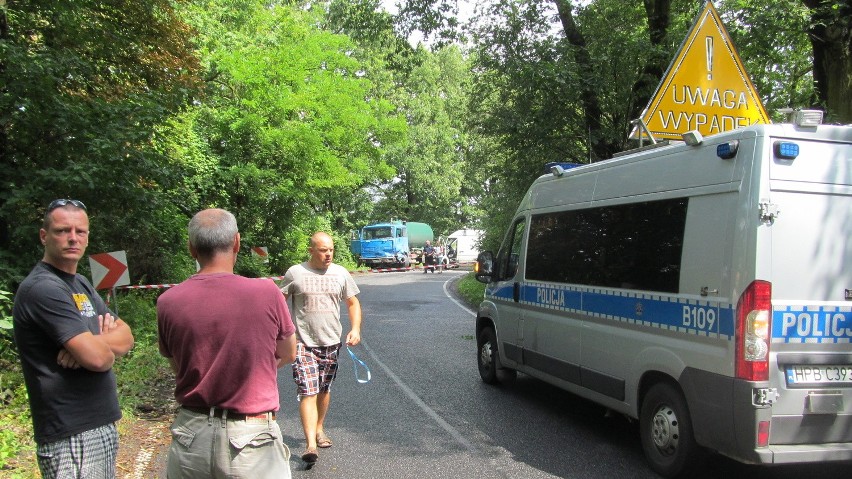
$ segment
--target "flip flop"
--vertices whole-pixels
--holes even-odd
[[[315,463],[318,459],[318,455],[316,449],[308,449],[302,454],[301,459],[305,462],[311,464]]]
[[[330,438],[323,433],[318,433],[317,436],[317,446],[321,448],[327,448],[331,447],[333,443],[332,442]]]

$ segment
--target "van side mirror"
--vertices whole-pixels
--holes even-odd
[[[494,265],[494,257],[492,251],[484,251],[478,255],[476,264],[474,266],[474,271],[476,280],[486,284],[492,281]]]

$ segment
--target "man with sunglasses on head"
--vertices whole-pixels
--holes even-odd
[[[59,199],[50,203],[44,215],[40,236],[44,251],[43,257],[17,289],[13,309],[14,336],[18,349],[30,402],[39,468],[44,478],[114,478],[118,441],[115,423],[121,416],[112,366],[116,358],[127,353],[134,346],[130,327],[112,313],[87,279],[77,273],[77,267],[88,245],[89,223],[85,205],[77,200]]]

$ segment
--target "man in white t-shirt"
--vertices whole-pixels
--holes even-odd
[[[306,262],[290,267],[285,274],[281,290],[286,298],[292,298],[292,309],[297,332],[297,351],[293,371],[300,402],[300,414],[306,440],[306,449],[301,458],[309,464],[318,460],[317,448],[331,447],[332,443],[324,431],[324,421],[330,402],[330,387],[336,375],[338,364],[338,354],[341,346],[342,326],[340,319],[340,304],[343,299],[347,305],[351,328],[346,337],[346,345],[357,345],[361,339],[361,308],[357,295],[359,290],[348,270],[333,262],[334,246],[332,238],[324,232],[317,232],[310,239],[310,259]]]

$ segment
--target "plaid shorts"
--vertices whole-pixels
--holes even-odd
[[[321,392],[329,392],[338,369],[338,354],[341,344],[323,347],[309,347],[299,341],[297,345],[296,358],[292,365],[294,380],[297,386],[298,397],[316,395]]]
[[[76,479],[80,478],[97,479],[115,479],[115,469],[118,445],[118,433],[114,424],[108,424],[54,442],[39,444],[36,451],[39,468],[44,479]]]

